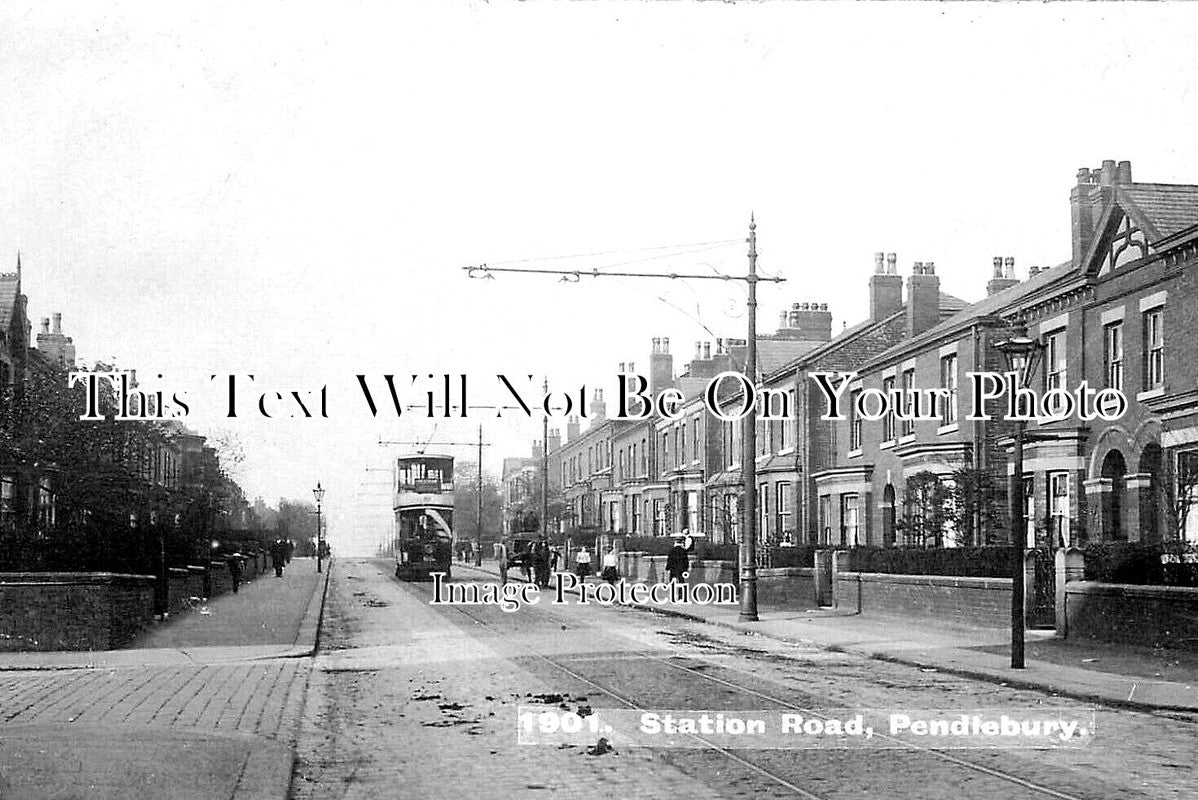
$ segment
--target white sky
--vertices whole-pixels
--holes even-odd
[[[4,6],[0,9],[0,253],[22,252],[31,319],[60,311],[85,363],[106,357],[192,391],[192,425],[204,432],[222,407],[199,387],[207,373],[254,372],[265,389],[329,389],[331,420],[228,420],[248,452],[236,475],[251,497],[304,497],[322,479],[334,546],[372,545],[386,530],[388,503],[381,438],[426,438],[434,429],[426,420],[372,421],[356,391],[355,373],[468,373],[482,394],[497,373],[549,375],[555,387],[610,383],[619,360],[647,366],[651,337],[670,336],[679,370],[699,339],[743,335],[742,290],[723,283],[592,280],[569,286],[533,276],[469,281],[459,267],[478,263],[744,238],[750,210],[757,214],[761,270],[790,280],[762,289],[760,331],[774,329],[778,310],[796,301],[829,302],[836,330],[864,318],[873,251],[897,251],[904,276],[914,260],[935,261],[945,290],[967,299],[982,297],[993,255],[1015,255],[1018,273],[1069,258],[1069,193],[1077,168],[1127,158],[1140,181],[1198,183],[1196,6],[1189,4],[526,3],[193,4],[181,13],[159,4],[79,4],[75,9]],[[486,422],[490,468],[540,435],[540,419],[494,421],[482,415],[434,430],[436,438],[469,439]],[[744,272],[741,243],[631,269]],[[643,257],[642,253],[526,265],[596,267]]]

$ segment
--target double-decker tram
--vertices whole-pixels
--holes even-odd
[[[395,464],[394,497],[394,510],[396,526],[396,577],[405,580],[429,580],[432,572],[442,572],[449,578],[454,538],[452,527],[452,518],[454,505],[453,456],[418,454],[398,457]]]

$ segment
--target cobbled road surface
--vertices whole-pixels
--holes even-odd
[[[1038,693],[771,640],[629,608],[539,604],[509,614],[491,606],[431,606],[432,584],[398,582],[384,560],[340,561],[329,590],[322,650],[316,660],[299,737],[292,800],[379,798],[751,798],[755,797],[952,799],[1074,798],[1090,800],[1198,797],[1198,717],[1098,708],[1095,737],[1086,748],[1067,750],[786,749],[621,747],[522,745],[517,742],[517,707],[680,709],[742,711],[769,709],[1019,709],[1078,704]],[[488,576],[455,566],[454,580],[484,583]]]

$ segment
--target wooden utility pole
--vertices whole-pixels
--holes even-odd
[[[485,264],[463,267],[469,277],[494,278],[493,273],[511,273],[565,276],[577,282],[583,277],[656,278],[738,281],[748,283],[748,315],[746,379],[751,388],[746,399],[748,409],[743,421],[743,449],[742,460],[744,527],[740,550],[740,579],[741,583],[740,620],[745,621],[758,621],[756,561],[757,517],[756,486],[756,434],[757,412],[756,408],[757,336],[756,326],[757,284],[761,282],[781,283],[786,279],[779,277],[762,277],[757,274],[756,230],[755,217],[751,214],[747,243],[749,264],[748,275],[733,276],[701,273],[664,273],[566,270],[492,267]],[[543,517],[547,517],[548,460],[547,455],[548,417],[546,414],[543,459]]]

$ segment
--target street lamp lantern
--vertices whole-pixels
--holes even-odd
[[[1012,559],[1011,572],[1012,583],[1011,604],[1011,640],[1010,663],[1012,669],[1023,669],[1025,665],[1025,566],[1026,496],[1023,475],[1023,452],[1026,436],[1026,420],[1016,419],[1014,440],[1010,506]],[[1014,373],[1018,382],[1010,391],[1028,388],[1033,378],[1043,346],[1041,342],[1028,336],[1025,328],[1021,327],[1013,336],[995,346],[1004,357],[1009,372]]]
[[[317,526],[316,549],[316,564],[318,573],[322,572],[323,537],[321,519],[321,506],[325,492],[319,480],[317,486],[312,490],[316,505]]]

